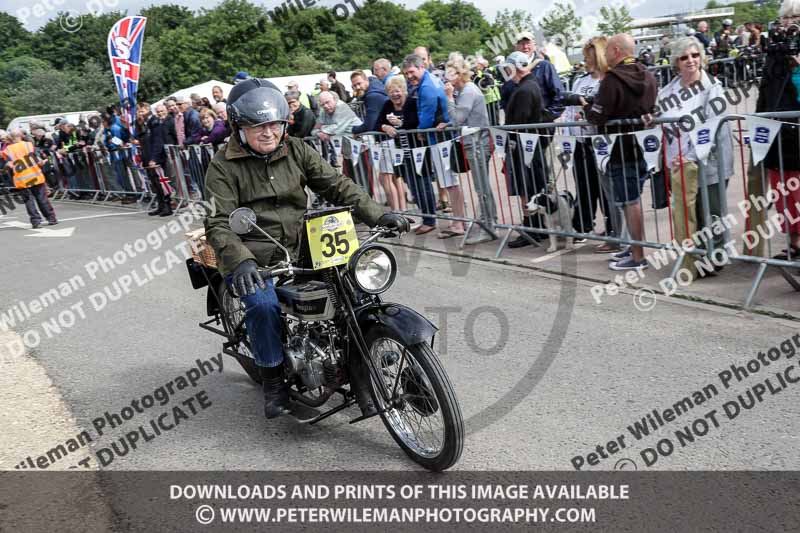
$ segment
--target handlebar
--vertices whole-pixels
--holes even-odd
[[[296,267],[285,262],[282,262],[270,268],[258,268],[258,271],[267,276],[272,277],[288,274],[292,276],[300,274],[300,275],[307,274],[309,275],[317,272],[313,269]],[[380,237],[392,238],[400,235],[396,231],[382,226],[376,226],[370,230],[370,236],[362,242],[362,245],[370,243]]]

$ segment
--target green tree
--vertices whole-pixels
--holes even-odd
[[[578,42],[581,38],[580,27],[581,29],[581,20],[576,16],[572,4],[557,2],[553,8],[543,16],[541,25],[546,37],[555,41],[567,51],[573,43]]]
[[[623,5],[618,8],[613,6],[608,7],[604,6],[600,8],[599,13],[602,21],[598,24],[597,31],[602,34],[610,36],[621,33],[625,33],[630,29],[630,25],[633,19],[627,7]]]
[[[191,10],[184,6],[173,4],[165,4],[161,5],[152,5],[140,11],[141,15],[147,18],[146,32],[148,37],[152,39],[158,39],[163,32],[171,29],[190,24],[194,16]]]
[[[108,70],[102,67],[95,61],[88,61],[78,69],[66,70],[43,69],[32,72],[30,76],[20,84],[14,94],[8,98],[8,103],[18,115],[28,115],[97,109],[116,101],[117,97],[114,85],[110,81]]]
[[[50,63],[57,69],[74,69],[78,68],[89,60],[93,60],[100,64],[108,64],[107,45],[108,33],[116,21],[125,16],[124,12],[109,12],[96,16],[89,14],[81,16],[79,29],[72,31],[65,31],[64,27],[65,13],[59,13],[57,18],[50,20],[32,36],[31,45],[33,55]]]
[[[518,32],[522,28],[530,30],[535,26],[532,14],[527,11],[519,9],[510,10],[505,9],[498,12],[492,27],[492,33],[495,34],[508,31],[513,32]]]
[[[461,0],[453,0],[447,3],[440,0],[428,0],[418,7],[417,12],[422,11],[426,12],[432,20],[437,31],[466,31],[470,30],[477,31],[483,35],[488,35],[491,28],[478,8],[472,4]]]
[[[30,33],[26,30],[21,22],[15,17],[5,12],[0,11],[0,56],[6,57],[6,54],[13,56],[12,51],[13,49],[23,43],[26,43],[30,38]]]

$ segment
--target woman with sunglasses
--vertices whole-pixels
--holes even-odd
[[[665,135],[665,161],[669,170],[674,238],[679,243],[698,235],[700,230],[711,225],[713,221],[721,216],[720,197],[725,191],[720,189],[721,176],[726,182],[733,173],[733,147],[729,121],[723,121],[709,140],[712,144],[711,154],[703,164],[703,175],[706,185],[710,215],[708,219],[704,216],[703,188],[700,184],[700,164],[691,133],[668,126],[671,131],[681,131],[678,135]],[[712,120],[718,118],[718,112],[709,103],[716,98],[724,98],[722,85],[705,71],[706,59],[704,48],[695,37],[683,37],[670,44],[671,63],[678,76],[658,92],[657,101],[662,109],[661,118],[679,118],[689,116],[694,120],[693,130],[698,132]],[[688,256],[683,265],[697,278],[697,270],[694,266],[696,256]],[[711,243],[698,239],[694,242],[708,250]],[[715,238],[714,247],[720,247],[723,243]]]

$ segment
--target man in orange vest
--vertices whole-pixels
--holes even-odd
[[[50,226],[57,224],[55,212],[47,196],[44,173],[39,163],[40,159],[32,142],[24,141],[24,133],[20,128],[10,131],[11,142],[0,154],[7,170],[12,177],[14,186],[24,198],[25,204],[33,229],[39,228],[42,220],[39,211],[48,221]]]

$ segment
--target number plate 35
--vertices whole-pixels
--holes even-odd
[[[345,264],[353,253],[358,249],[359,245],[352,216],[348,210],[342,212],[330,214],[307,220],[306,227],[309,248],[314,269],[322,269]]]

